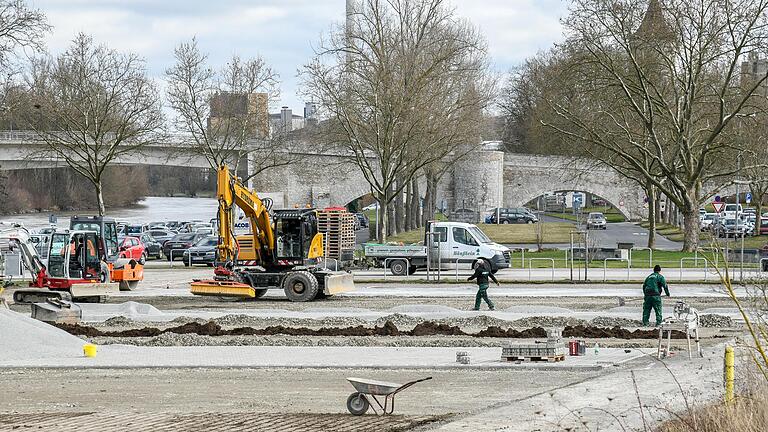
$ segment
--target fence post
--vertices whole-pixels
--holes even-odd
[[[725,350],[724,361],[725,396],[725,400],[726,404],[732,404],[734,400],[734,371],[735,367],[734,354],[734,349],[730,346],[726,346]]]

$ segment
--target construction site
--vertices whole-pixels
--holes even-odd
[[[427,281],[425,275],[381,278],[381,271],[353,271],[354,289],[308,302],[290,301],[284,290],[267,290],[258,300],[194,294],[190,283],[210,279],[212,270],[150,261],[143,266],[143,278],[135,289],[100,293],[98,303],[71,301],[66,294],[16,302],[31,290],[18,281],[2,292],[4,307],[0,309],[0,388],[9,397],[0,401],[0,430],[83,430],[97,424],[100,430],[410,431],[433,430],[641,430],[647,425],[658,425],[690,407],[704,407],[723,397],[723,348],[745,334],[744,323],[733,302],[718,283],[670,284],[675,297],[665,300],[662,329],[642,326],[642,291],[639,283],[523,283],[497,272],[501,287],[490,288],[496,310],[471,311],[476,289],[470,282]],[[737,294],[745,299],[749,292],[739,287]]]

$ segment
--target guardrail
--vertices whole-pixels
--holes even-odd
[[[385,258],[384,261],[384,278],[386,281],[387,273],[387,269],[389,268],[387,264],[388,261],[406,261],[405,276],[408,276],[408,274],[410,267],[410,260],[406,258],[402,258],[398,257],[399,258]],[[394,274],[393,272],[393,276],[395,276]]]
[[[532,262],[535,261],[550,261],[552,265],[551,270],[551,278],[554,283],[555,279],[555,260],[552,258],[529,258],[529,264],[528,269],[529,281],[531,280],[532,276],[531,272],[532,268]]]
[[[607,262],[610,261],[622,261],[627,262],[627,278],[628,282],[631,279],[630,274],[630,262],[628,259],[618,258],[605,258],[604,261],[604,282],[607,281]]]

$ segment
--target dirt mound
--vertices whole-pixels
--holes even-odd
[[[92,327],[75,324],[57,324],[58,327],[72,334],[90,337],[153,337],[168,333],[181,334],[194,334],[204,336],[261,336],[278,335],[301,336],[339,336],[343,337],[356,336],[462,336],[504,338],[546,338],[546,331],[541,327],[535,327],[523,330],[503,329],[498,326],[490,326],[476,333],[468,333],[455,326],[429,321],[419,323],[411,331],[402,331],[391,321],[385,322],[383,326],[369,327],[360,326],[348,327],[329,327],[317,329],[298,327],[273,326],[261,329],[250,327],[240,327],[226,330],[212,320],[205,323],[192,322],[162,330],[152,327],[114,331],[103,331]],[[566,326],[563,332],[563,337],[594,338],[642,339],[654,339],[659,336],[656,330],[639,330],[630,331],[619,327],[607,328],[578,325],[580,326]],[[676,339],[686,338],[683,332],[673,331],[672,337]]]
[[[658,338],[658,330],[652,329],[647,330],[637,329],[632,331],[616,326],[612,328],[578,326],[572,327],[567,325],[562,332],[563,337],[588,338],[606,338],[629,339],[654,339]],[[671,337],[674,339],[685,339],[686,336],[684,332],[673,330]]]

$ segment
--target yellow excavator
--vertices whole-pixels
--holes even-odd
[[[305,302],[353,290],[354,285],[351,273],[332,271],[323,265],[323,234],[318,232],[317,215],[314,209],[271,210],[272,201],[268,198],[262,199],[248,188],[225,166],[220,166],[217,173],[218,223],[218,247],[213,280],[194,280],[191,285],[191,293],[198,295],[250,299],[262,297],[270,289],[282,289],[290,301]],[[240,208],[249,221],[251,233],[239,236],[235,234],[235,208]]]

